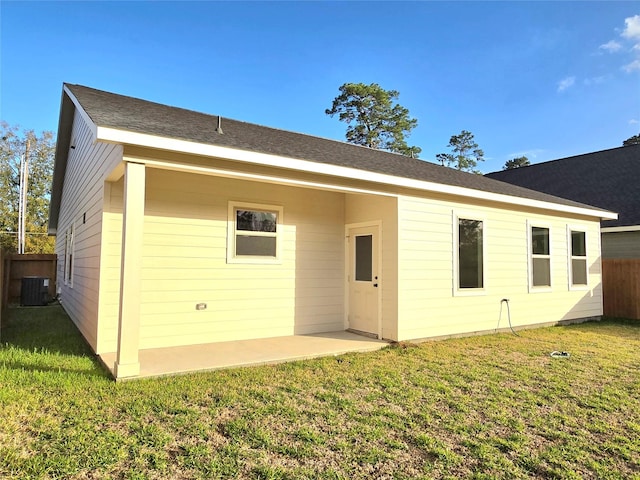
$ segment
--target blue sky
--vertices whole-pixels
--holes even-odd
[[[1,37],[0,119],[28,129],[56,131],[62,84],[68,82],[255,123],[335,139],[344,139],[345,125],[324,114],[344,82],[379,83],[382,87],[400,91],[399,101],[419,122],[408,141],[422,148],[421,158],[434,161],[436,153],[447,152],[448,138],[464,129],[473,132],[487,159],[479,166],[483,173],[500,169],[506,160],[523,154],[536,162],[620,146],[623,140],[640,132],[640,4],[634,2],[206,2],[0,2]]]

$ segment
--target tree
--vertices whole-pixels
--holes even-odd
[[[459,135],[453,135],[450,139],[448,146],[452,149],[452,153],[440,153],[435,156],[440,161],[443,166],[454,167],[459,170],[466,171],[473,173],[481,173],[475,168],[479,162],[484,161],[484,152],[474,140],[474,136],[470,131],[462,130]]]
[[[522,167],[529,166],[530,162],[526,156],[519,156],[521,157],[516,157],[505,162],[504,167],[503,165],[503,170],[508,170]]]
[[[339,115],[339,120],[347,123],[346,140],[351,143],[402,154],[416,158],[421,151],[420,147],[407,145],[406,139],[410,134],[411,130],[417,126],[417,119],[409,117],[409,110],[395,102],[399,96],[399,92],[394,90],[385,90],[379,85],[375,83],[368,85],[361,83],[345,83],[339,88],[340,94],[333,101],[331,108],[324,111],[329,116]]]
[[[17,252],[20,175],[20,163],[28,154],[28,183],[25,226],[26,234],[25,253],[54,253],[55,238],[47,236],[47,227],[55,148],[55,143],[52,132],[43,132],[38,136],[31,130],[19,131],[18,127],[13,127],[2,121],[0,125],[0,199],[0,247],[11,252]]]
[[[640,144],[640,134],[636,135],[635,135],[623,141],[623,146],[629,146],[636,145]]]

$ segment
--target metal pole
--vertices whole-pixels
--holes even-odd
[[[25,253],[26,239],[27,202],[28,192],[29,168],[29,154],[30,142],[28,138],[27,139],[25,154],[25,161],[24,184],[24,189],[23,196],[24,194],[23,205],[23,214],[22,229],[23,227],[22,236],[23,244],[22,253]]]
[[[19,169],[19,194],[18,217],[17,240],[17,250],[18,254],[24,253],[21,251],[22,247],[22,228],[23,210],[23,206],[22,202],[23,198],[23,178],[24,162],[24,158],[22,155],[21,157]]]
[[[20,179],[19,202],[18,236],[18,254],[25,254],[26,232],[26,221],[27,203],[28,181],[29,171],[28,166],[30,141],[27,137],[23,160],[20,165]]]

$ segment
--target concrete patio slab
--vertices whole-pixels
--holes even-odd
[[[139,350],[140,374],[137,378],[152,377],[237,367],[280,363],[290,361],[337,355],[352,352],[365,352],[378,350],[389,344],[387,341],[379,340],[345,331],[290,336],[214,343],[197,345]],[[100,359],[113,375],[116,352],[99,354]]]

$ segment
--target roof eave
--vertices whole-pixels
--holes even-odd
[[[468,188],[362,170],[282,156],[207,144],[122,130],[114,128],[98,126],[96,130],[96,139],[104,142],[138,146],[211,157],[217,157],[245,163],[250,163],[352,179],[356,178],[372,182],[438,193],[450,194],[467,198],[482,199],[501,203],[593,217],[603,220],[618,219],[617,214],[599,209],[573,206],[490,192]]]

